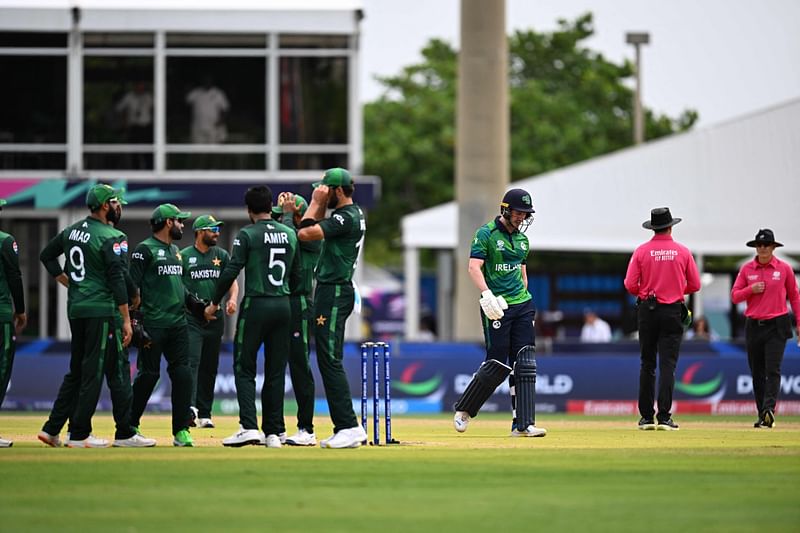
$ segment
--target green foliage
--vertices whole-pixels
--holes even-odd
[[[632,86],[633,66],[629,61],[619,66],[581,44],[594,32],[591,14],[586,14],[571,22],[562,20],[554,32],[517,31],[509,39],[509,80],[511,111],[511,180],[521,179],[632,145]],[[382,197],[369,222],[369,237],[366,241],[367,260],[380,264],[399,263],[400,218],[405,215],[453,199],[457,52],[446,42],[434,38],[422,51],[422,63],[405,67],[397,76],[380,78],[386,90],[379,99],[365,105],[365,173],[380,176],[383,180]],[[691,128],[699,115],[689,109],[675,119],[645,109],[646,139],[653,139]]]

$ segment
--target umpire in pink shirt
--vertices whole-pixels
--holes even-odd
[[[759,417],[754,428],[773,428],[775,423],[774,413],[781,380],[781,366],[786,343],[793,335],[786,302],[790,301],[800,332],[800,297],[794,272],[790,266],[773,255],[775,248],[783,245],[775,240],[773,231],[769,229],[760,229],[753,240],[746,242],[747,246],[756,248],[756,257],[741,267],[731,292],[733,304],[747,301],[745,333],[748,361],[753,381],[753,391]]]
[[[650,219],[641,225],[646,229],[655,231],[653,238],[636,249],[630,260],[624,282],[627,291],[637,297],[639,337],[641,360],[638,401],[641,418],[638,423],[639,429],[679,430],[679,426],[672,420],[671,411],[676,368],[683,331],[683,316],[685,312],[684,296],[699,291],[700,281],[697,266],[689,249],[672,239],[672,226],[680,222],[682,218],[673,218],[668,207],[652,209]],[[659,370],[657,414],[654,409],[657,354]]]

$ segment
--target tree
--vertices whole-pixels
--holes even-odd
[[[592,14],[586,14],[571,22],[562,19],[554,32],[517,31],[509,39],[509,79],[511,110],[511,180],[526,178],[632,145],[632,90],[626,84],[633,76],[633,66],[629,61],[619,66],[581,44],[593,34]],[[444,41],[432,39],[422,51],[423,63],[406,67],[396,76],[380,78],[386,90],[379,99],[365,105],[365,173],[382,177],[382,198],[370,218],[366,252],[368,260],[381,264],[396,263],[399,257],[400,220],[402,216],[453,199],[456,88],[457,84],[457,52]],[[699,116],[690,109],[674,119],[645,109],[646,139],[653,139],[690,129]]]

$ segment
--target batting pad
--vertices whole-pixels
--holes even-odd
[[[518,352],[514,368],[516,399],[517,428],[522,432],[530,425],[535,424],[535,394],[536,372],[535,347],[530,345],[524,347]]]
[[[493,359],[482,363],[469,385],[459,400],[454,407],[456,411],[465,411],[472,417],[477,416],[479,410],[489,397],[493,394],[495,390],[508,376],[511,372],[511,367]]]

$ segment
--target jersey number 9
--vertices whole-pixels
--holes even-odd
[[[71,268],[70,273],[71,279],[76,282],[80,282],[84,280],[86,275],[84,255],[82,249],[78,246],[73,246],[70,250],[68,255]]]

